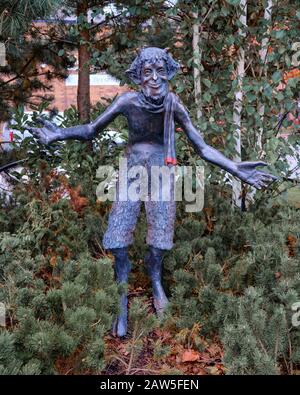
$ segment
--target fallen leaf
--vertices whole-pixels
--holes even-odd
[[[207,369],[210,375],[218,375],[220,374],[219,369],[215,366],[211,366],[213,367],[208,367]]]
[[[50,265],[54,267],[55,265],[56,267],[57,261],[57,255],[56,257],[55,255],[51,257],[50,260]]]
[[[190,349],[189,350],[185,350],[181,356],[181,361],[184,362],[194,362],[198,360],[200,355],[197,351]]]

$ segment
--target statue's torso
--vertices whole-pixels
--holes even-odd
[[[154,113],[149,112],[141,106],[138,100],[138,94],[132,94],[130,98],[126,104],[122,113],[127,118],[128,122],[129,133],[128,144],[132,146],[135,145],[145,144],[156,145],[164,145],[164,112]]]

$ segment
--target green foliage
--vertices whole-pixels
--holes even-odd
[[[59,7],[61,2],[58,0],[26,0],[22,1],[10,0],[2,0],[0,7],[0,42],[4,42],[6,50],[6,65],[0,65],[0,121],[6,121],[11,119],[12,109],[22,104],[26,104],[35,108],[42,102],[46,100],[50,101],[54,98],[49,93],[50,83],[53,78],[57,78],[61,79],[67,76],[66,69],[74,64],[74,57],[62,56],[58,54],[62,47],[66,46],[66,43],[59,42],[55,38],[57,34],[50,25],[47,33],[40,31],[40,27],[31,23],[35,20],[47,18]],[[39,67],[42,63],[45,67]]]
[[[1,332],[0,372],[10,374],[39,374],[60,373],[65,361],[72,361],[71,369],[77,372],[95,372],[104,368],[104,337],[110,329],[118,310],[118,288],[114,280],[111,260],[101,253],[100,245],[103,216],[106,217],[106,206],[97,204],[93,177],[88,175],[96,173],[97,161],[87,162],[81,175],[72,166],[72,160],[62,174],[57,171],[58,162],[64,163],[64,157],[75,155],[80,158],[79,151],[70,146],[51,147],[42,153],[43,157],[32,139],[28,138],[21,142],[19,155],[27,151],[27,160],[22,174],[14,189],[12,202],[1,211],[0,222],[1,226],[0,241],[0,300],[5,304],[8,324]],[[16,116],[17,126],[22,132],[26,115],[22,111]],[[86,184],[79,185],[84,173]]]
[[[21,2],[13,0],[2,0],[1,3],[0,13],[1,17],[1,28],[0,35],[6,37],[17,37],[21,34],[25,32],[27,27],[33,19],[41,18],[46,17],[58,6],[58,0],[26,0]],[[24,9],[26,11],[24,14]]]
[[[133,58],[132,47],[136,46],[151,45],[170,48],[173,56],[181,62],[181,70],[171,82],[172,89],[178,94],[189,110],[195,123],[203,134],[206,141],[221,150],[228,156],[233,156],[234,150],[236,125],[232,123],[234,95],[237,84],[236,67],[239,48],[243,47],[246,54],[245,75],[243,79],[242,140],[242,160],[252,160],[263,158],[270,166],[270,171],[280,176],[287,176],[287,164],[286,155],[292,154],[287,140],[279,137],[277,128],[278,116],[286,111],[295,112],[295,102],[299,89],[299,77],[284,80],[285,73],[296,67],[290,63],[295,51],[292,46],[297,40],[298,21],[295,12],[296,1],[292,0],[285,1],[283,5],[273,4],[271,24],[263,18],[265,2],[254,3],[248,2],[247,27],[243,28],[246,37],[242,39],[237,33],[239,26],[237,7],[239,1],[215,2],[210,0],[193,2],[181,0],[174,5],[163,6],[157,1],[158,10],[153,8],[148,15],[149,23],[142,25],[135,25],[135,36],[123,35],[124,43],[121,50],[116,40],[102,52],[103,66],[124,82],[124,72]],[[194,98],[194,74],[195,61],[192,45],[194,23],[198,23],[201,34],[201,92],[202,118],[198,121],[195,116],[197,110]],[[194,153],[183,133],[178,133],[177,140],[179,164],[195,164]],[[223,182],[223,177],[218,169],[210,167],[207,173],[206,183]],[[262,62],[260,55],[264,38],[269,38],[266,62]],[[297,132],[298,126],[286,121],[283,126]],[[140,11],[142,15],[149,5],[146,1]],[[198,12],[199,16],[196,21],[192,16],[191,11]],[[262,132],[262,148],[256,142]],[[285,89],[278,89],[283,81],[287,82]],[[258,114],[264,105],[264,117]],[[135,13],[136,7],[131,7],[130,11]],[[297,143],[293,141],[292,146],[296,147]],[[298,164],[300,159],[296,154]],[[158,19],[155,12],[159,13]]]
[[[299,210],[280,205],[269,208],[265,205],[255,210],[243,213],[233,210],[225,200],[214,193],[214,202],[211,207],[214,219],[213,232],[203,232],[207,223],[207,217],[198,214],[177,226],[175,248],[165,260],[166,280],[171,282],[172,306],[173,316],[172,320],[178,329],[191,328],[196,321],[201,324],[201,334],[210,337],[217,333],[221,336],[225,349],[225,366],[230,374],[277,374],[286,370],[289,374],[293,373],[293,363],[298,363],[296,355],[299,348],[299,336],[296,328],[291,325],[292,304],[299,301],[300,293],[299,261],[300,255],[300,247]],[[193,232],[183,233],[187,222],[192,222],[199,227],[199,233]],[[185,249],[186,242],[191,246],[190,253]],[[174,281],[172,274],[175,268]]]
[[[53,373],[58,358],[65,358],[75,353],[80,354],[80,361],[76,370],[85,369],[99,370],[103,368],[103,355],[104,349],[103,336],[110,328],[117,308],[118,292],[113,277],[113,273],[110,260],[106,259],[95,259],[85,253],[78,254],[76,259],[67,259],[54,265],[48,257],[43,255],[36,255],[35,248],[29,249],[32,236],[26,237],[30,230],[21,230],[14,235],[2,232],[0,242],[1,247],[0,272],[2,285],[0,294],[0,298],[5,304],[10,323],[7,329],[2,331],[2,341],[6,347],[1,347],[0,356],[3,372],[23,374],[26,369],[30,372]],[[38,237],[34,242],[39,243]],[[9,349],[13,350],[10,354]]]

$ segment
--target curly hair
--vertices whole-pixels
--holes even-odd
[[[168,53],[167,49],[162,49],[155,47],[149,47],[139,50],[138,54],[132,63],[130,67],[126,72],[129,78],[136,84],[140,84],[141,80],[141,71],[143,64],[147,61],[152,63],[156,63],[157,61],[164,60],[165,64],[166,64],[168,80],[172,79],[180,67],[178,63],[173,60],[172,56]]]

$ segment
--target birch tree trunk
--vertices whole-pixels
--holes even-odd
[[[235,131],[235,153],[234,160],[240,163],[241,159],[241,115],[242,111],[243,89],[243,81],[245,69],[245,52],[243,47],[241,46],[239,50],[238,56],[238,60],[236,76],[238,84],[235,93],[235,98],[233,116],[233,122],[236,128]],[[241,181],[235,178],[232,178],[232,198],[233,202],[237,207],[241,207],[242,203],[241,194],[242,196],[242,186]],[[247,0],[240,0],[240,15],[239,20],[241,24],[245,27],[247,26]],[[239,28],[238,33],[239,37],[245,37],[245,33],[242,28]]]
[[[267,0],[267,5],[264,12],[264,18],[268,24],[268,28],[262,40],[261,44],[261,48],[259,52],[260,59],[262,64],[259,75],[261,79],[262,75],[267,73],[267,56],[268,46],[270,38],[270,25],[272,14],[273,0]],[[258,155],[258,159],[263,159],[264,155],[262,139],[263,139],[263,133],[264,129],[261,125],[257,137],[256,144]],[[247,198],[248,203],[254,201],[255,195],[257,190],[253,187],[250,187],[248,191]],[[265,106],[261,101],[258,105],[258,112],[260,116],[261,120],[261,124],[263,125],[265,110]]]
[[[193,51],[193,61],[194,65],[193,69],[194,85],[195,103],[197,108],[196,113],[197,120],[199,121],[202,116],[201,88],[201,75],[200,71],[202,55],[201,37],[201,33],[199,31],[200,27],[199,18],[199,11],[191,13],[194,20],[193,27],[193,39],[192,43]]]
[[[262,40],[261,50],[259,52],[260,59],[262,63],[262,66],[260,72],[260,76],[267,71],[267,54],[269,39],[270,30],[268,27],[268,31],[266,35]],[[267,0],[267,6],[265,9],[264,14],[264,18],[265,20],[268,24],[270,26],[272,15],[273,0]],[[259,133],[257,137],[257,144],[259,156],[261,159],[263,155],[263,147],[262,143],[263,131],[263,126],[260,127]],[[265,107],[263,103],[260,103],[258,107],[258,112],[260,116],[262,124],[264,119]]]

